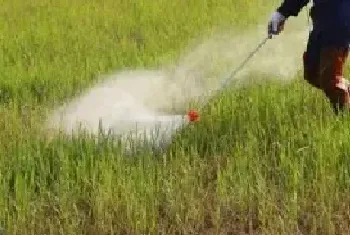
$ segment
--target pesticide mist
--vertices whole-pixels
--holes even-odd
[[[175,65],[167,67],[154,71],[137,70],[133,71],[123,71],[109,75],[81,96],[54,111],[49,120],[51,126],[64,129],[68,134],[77,129],[82,128],[96,134],[101,123],[104,130],[119,134],[126,134],[135,132],[136,128],[141,132],[146,131],[149,139],[152,131],[156,129],[163,135],[157,140],[169,141],[173,132],[183,125],[188,123],[184,117],[193,100],[210,96],[210,91],[217,89],[222,81],[226,79],[230,74],[266,36],[265,26],[259,26],[254,30],[237,34],[233,31],[214,36],[186,49],[187,53],[183,54]],[[289,80],[293,78],[301,67],[301,56],[306,44],[307,34],[307,28],[297,18],[288,22],[283,33],[266,44],[239,73],[234,79],[240,82],[245,82],[267,77],[274,79]]]

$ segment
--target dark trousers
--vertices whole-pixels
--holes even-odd
[[[349,51],[349,45],[343,44],[328,44],[326,38],[330,36],[318,30],[315,30],[310,33],[306,50],[303,56],[304,68],[304,78],[313,86],[323,91],[326,96],[329,100],[336,113],[342,110],[346,107],[350,107],[350,98],[349,89],[347,82],[344,78],[344,71],[345,63],[348,57]]]

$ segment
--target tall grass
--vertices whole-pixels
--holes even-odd
[[[121,155],[121,146],[107,136],[100,136],[98,140],[88,135],[69,137],[61,135],[50,140],[40,132],[41,122],[50,107],[75,95],[97,79],[98,74],[126,67],[153,67],[173,61],[184,46],[195,37],[214,32],[218,28],[234,26],[238,28],[252,27],[264,18],[264,14],[273,10],[273,2],[236,0],[150,1],[43,1],[0,1],[0,27],[2,31],[0,38],[0,98],[1,102],[0,111],[0,226],[6,229],[8,234],[277,234],[349,234],[349,158],[350,150],[348,130],[350,126],[349,118],[334,117],[322,94],[309,86],[301,78],[289,83],[260,79],[259,83],[251,84],[226,92],[207,106],[201,121],[177,134],[168,152],[156,157],[146,150],[131,159]]]

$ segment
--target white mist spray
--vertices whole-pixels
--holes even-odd
[[[254,31],[244,32],[231,32],[215,36],[191,49],[182,57],[177,65],[155,71],[125,71],[110,75],[103,82],[96,85],[80,97],[54,111],[49,119],[50,127],[62,128],[69,134],[80,126],[93,133],[97,133],[100,122],[107,131],[111,131],[117,134],[129,134],[139,130],[141,135],[146,130],[146,138],[152,139],[157,146],[161,143],[168,143],[173,133],[182,126],[188,124],[188,120],[184,119],[183,114],[175,115],[171,108],[175,107],[179,110],[185,110],[188,106],[188,102],[192,99],[208,95],[210,90],[217,88],[222,81],[256,46],[266,35],[265,26],[259,27]],[[251,73],[264,75],[276,79],[290,80],[294,77],[301,66],[301,57],[307,37],[306,22],[301,23],[301,19],[294,19],[287,23],[285,31],[279,36],[269,41],[238,75],[235,79],[242,81]],[[158,136],[154,139],[154,130],[157,130]]]

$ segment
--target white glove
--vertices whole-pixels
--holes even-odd
[[[280,13],[276,11],[272,15],[268,25],[268,36],[277,35],[283,30],[286,17],[285,17]]]

